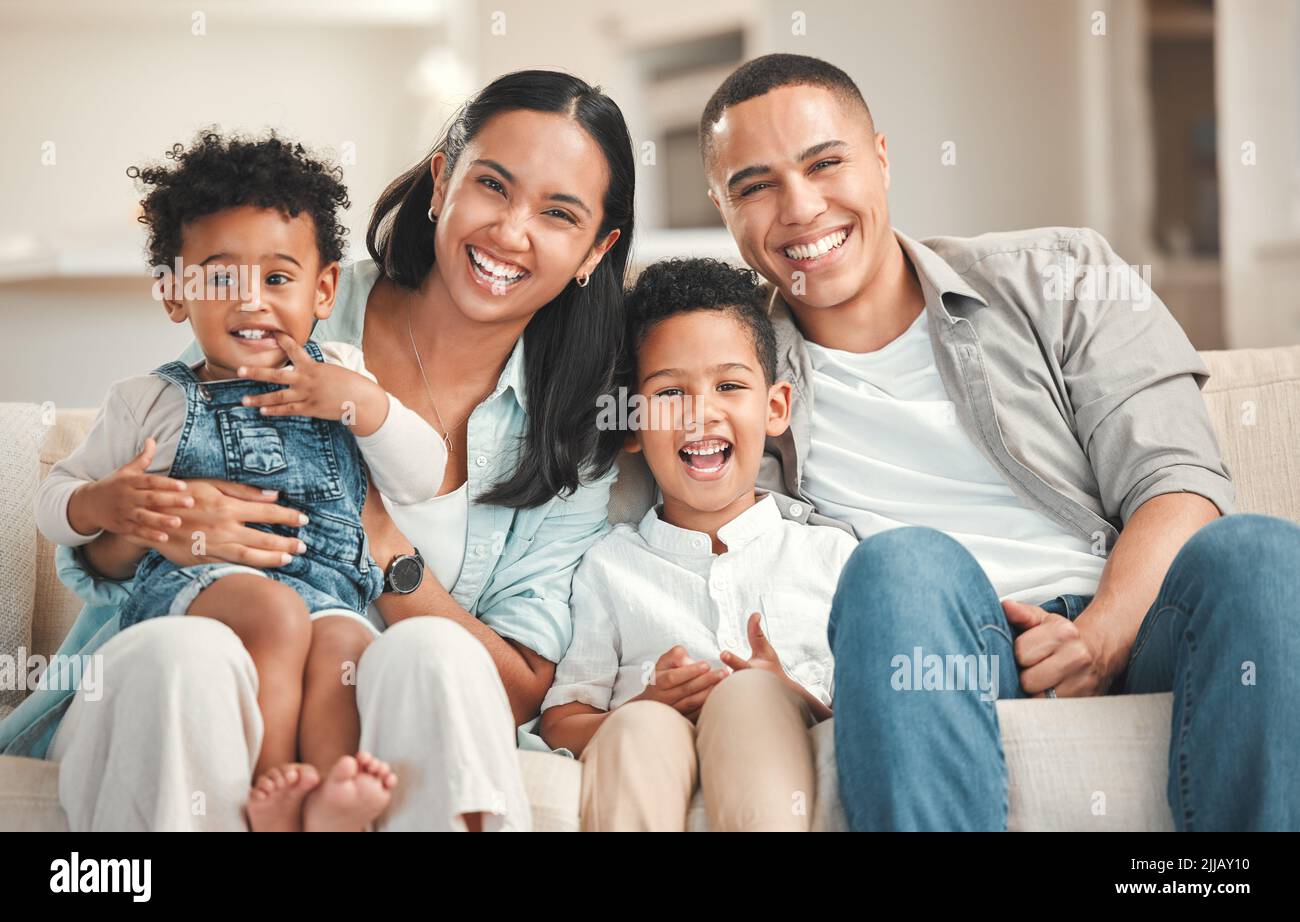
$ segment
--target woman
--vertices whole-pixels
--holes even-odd
[[[596,429],[597,398],[610,389],[622,328],[622,287],[633,227],[634,168],[629,135],[617,105],[580,79],[554,72],[525,71],[498,78],[468,104],[425,160],[389,185],[376,205],[366,240],[372,258],[345,270],[333,314],[313,336],[359,344],[380,385],[423,415],[445,438],[451,455],[438,497],[425,504],[391,507],[371,490],[364,515],[372,556],[408,593],[386,593],[376,605],[390,628],[368,648],[356,671],[363,748],[393,765],[400,782],[381,829],[529,829],[530,818],[515,751],[514,727],[534,717],[570,636],[568,601],[571,574],[582,554],[603,530],[620,433]],[[255,673],[234,633],[209,619],[162,618],[114,636],[102,649],[102,701],[78,691],[48,748],[60,764],[60,797],[73,828],[244,828],[240,810],[260,744]],[[293,542],[245,525],[273,521],[283,511],[244,485],[192,480],[194,504],[168,539],[186,544],[197,529],[224,559],[269,567]],[[86,611],[72,636],[83,642],[122,589],[82,570],[85,595],[101,605]],[[83,566],[61,547],[62,570]],[[307,681],[339,681],[338,676],[308,676]]]

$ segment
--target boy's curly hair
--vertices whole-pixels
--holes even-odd
[[[165,153],[166,161],[128,168],[127,172],[144,196],[139,221],[150,229],[147,248],[151,266],[168,265],[180,254],[184,224],[231,207],[249,205],[277,209],[293,218],[305,212],[313,219],[322,265],[341,259],[346,228],[337,221],[337,210],[350,205],[340,166],[314,156],[300,143],[279,138],[273,131],[262,137],[223,136],[216,128],[202,129],[188,148],[178,143]]]
[[[731,314],[750,334],[766,381],[770,384],[777,378],[776,334],[766,311],[767,294],[762,289],[758,274],[751,269],[735,267],[723,261],[709,258],[674,258],[653,263],[644,269],[626,295],[625,307],[629,318],[629,329],[620,363],[620,378],[628,387],[635,387],[637,353],[646,336],[655,325],[675,315],[703,310],[715,310]]]

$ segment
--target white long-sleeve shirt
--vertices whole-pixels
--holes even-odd
[[[77,488],[109,475],[138,455],[148,437],[156,439],[156,452],[147,472],[166,475],[170,471],[186,416],[185,391],[158,376],[150,374],[123,379],[112,386],[84,442],[51,469],[35,497],[37,526],[50,541],[69,546],[85,545],[100,534],[83,535],[72,528],[67,515],[69,499]],[[446,446],[439,434],[422,418],[389,393],[389,412],[383,424],[372,435],[355,437],[378,492],[393,502],[406,505],[432,500],[441,485],[447,459]],[[365,366],[361,349],[344,342],[319,342],[324,360],[375,379]]]
[[[728,548],[722,555],[713,554],[710,536],[663,522],[652,507],[636,528],[619,524],[587,552],[574,576],[571,600],[574,639],[556,669],[554,683],[543,701],[542,710],[573,702],[611,711],[642,692],[660,655],[680,643],[692,659],[719,662],[722,649],[750,658],[747,626],[751,613],[760,611],[764,630],[788,674],[829,706],[833,693],[833,662],[827,635],[830,608],[840,572],[858,543],[846,531],[828,526],[811,526],[783,518],[772,496],[768,495],[718,529],[717,537]]]

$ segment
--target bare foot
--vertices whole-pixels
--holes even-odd
[[[297,832],[303,829],[303,799],[321,783],[317,770],[310,764],[291,763],[287,765],[270,769],[257,779],[251,790],[246,810],[252,832]]]
[[[365,752],[360,752],[355,756],[343,756],[332,768],[323,782],[307,799],[303,808],[303,829],[313,832],[330,831],[362,831],[381,814],[388,805],[397,778],[388,765]]]

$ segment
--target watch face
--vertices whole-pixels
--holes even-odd
[[[402,557],[394,562],[390,574],[390,581],[395,591],[405,593],[413,591],[420,583],[423,569],[420,561],[413,557]]]

